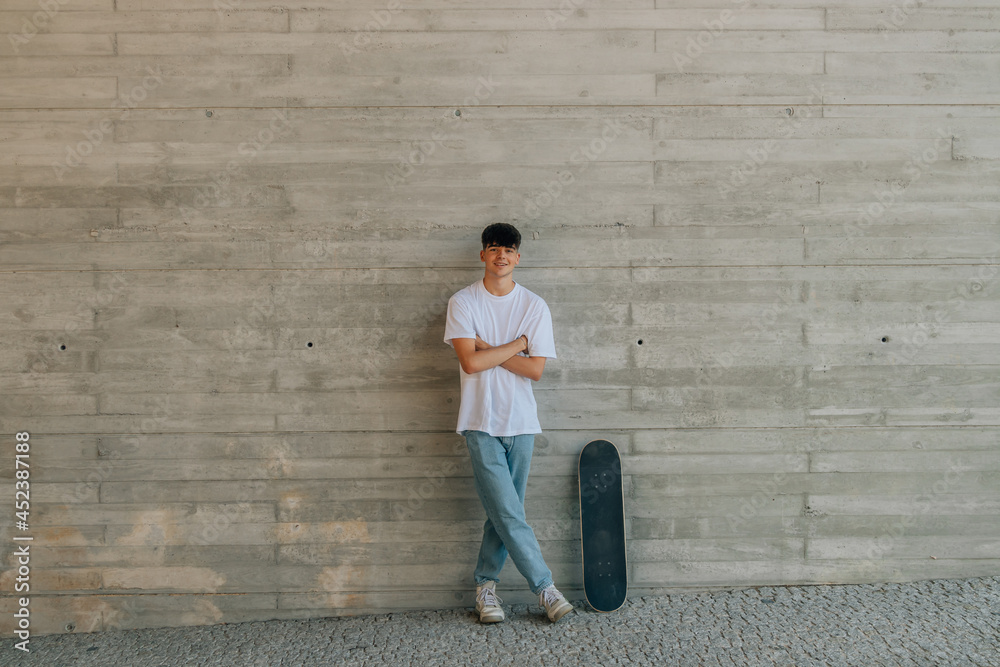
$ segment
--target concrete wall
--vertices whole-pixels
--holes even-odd
[[[0,17],[0,327],[3,633],[13,631],[16,535],[31,536],[30,609],[34,633],[349,614],[377,610],[471,605],[470,583],[482,518],[461,439],[453,432],[459,396],[457,360],[441,339],[447,297],[481,275],[476,238],[490,221],[512,221],[525,235],[519,281],[546,298],[553,312],[559,356],[536,387],[545,434],[538,441],[527,508],[558,582],[572,596],[580,593],[575,463],[583,443],[606,436],[624,451],[632,595],[688,588],[899,580],[996,574],[1000,565],[1000,427],[998,254],[1000,250],[1000,11],[973,0],[870,7],[862,1],[508,0],[491,9],[458,0],[4,0]],[[14,526],[14,436],[30,432],[30,528]],[[501,587],[508,602],[531,599],[511,566]]]

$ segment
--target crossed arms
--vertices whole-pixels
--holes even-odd
[[[523,335],[511,342],[497,346],[491,346],[478,336],[474,339],[470,338],[453,338],[452,343],[457,354],[463,371],[471,375],[497,366],[537,382],[542,376],[547,357],[528,357],[518,355],[523,351],[527,351],[527,337]]]

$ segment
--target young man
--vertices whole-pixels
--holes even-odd
[[[556,358],[550,312],[542,299],[513,281],[512,272],[519,262],[520,233],[511,224],[495,223],[483,230],[480,259],[486,265],[484,278],[457,292],[449,301],[444,340],[455,348],[461,367],[461,401],[457,431],[465,436],[471,459],[475,486],[487,515],[475,574],[477,610],[483,623],[504,621],[504,614],[495,587],[508,553],[553,623],[573,609],[553,584],[551,572],[544,562],[537,539],[525,519],[524,500],[535,434],[541,432],[531,383],[542,377],[546,358]]]

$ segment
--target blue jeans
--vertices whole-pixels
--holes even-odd
[[[476,585],[491,581],[499,581],[499,575],[509,553],[516,567],[528,582],[532,592],[536,594],[553,583],[551,572],[544,562],[538,542],[532,529],[526,521],[524,509],[525,492],[533,449],[534,435],[496,437],[480,431],[468,430],[463,432],[470,454],[476,489],[487,515],[475,575]]]

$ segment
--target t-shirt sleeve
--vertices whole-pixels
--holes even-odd
[[[452,346],[452,338],[475,338],[476,334],[473,317],[467,303],[456,294],[449,299],[444,338],[444,342]]]
[[[528,319],[525,333],[529,340],[528,355],[549,358],[556,358],[552,320],[550,312],[544,301],[539,301],[534,310],[533,316]]]

